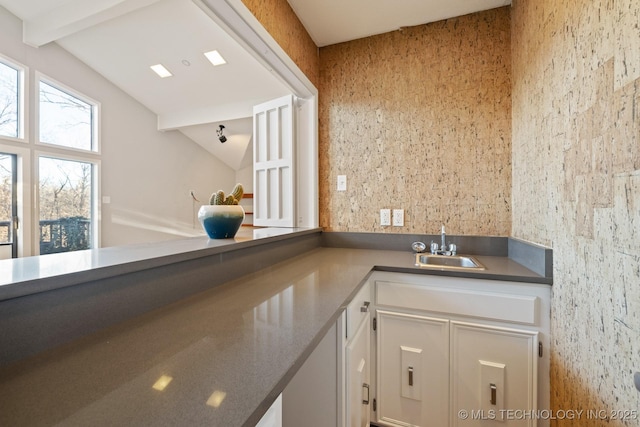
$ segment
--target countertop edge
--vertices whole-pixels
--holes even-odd
[[[72,286],[84,283],[137,272],[205,257],[213,256],[312,234],[321,233],[321,228],[311,228],[307,229],[297,228],[278,234],[255,238],[211,240],[206,237],[198,237],[173,241],[152,243],[170,251],[172,246],[176,246],[175,252],[158,255],[142,255],[136,254],[152,244],[145,244],[102,248],[58,254],[44,255],[43,257],[58,256],[63,263],[66,257],[70,260],[80,255],[90,254],[92,259],[104,255],[108,256],[111,252],[121,251],[116,260],[108,261],[101,265],[84,267],[77,270],[30,278],[0,285],[0,301]],[[11,269],[9,262],[20,269],[35,268],[38,260],[40,256],[6,260],[0,261],[0,272]],[[195,244],[183,248],[179,245],[185,242]],[[197,247],[196,242],[200,245],[204,242],[205,247]],[[127,254],[131,254],[131,259],[127,260]]]
[[[402,250],[409,247],[407,242],[417,239],[419,235],[333,232],[325,232],[320,228],[266,229],[241,230],[239,238],[212,240],[205,236],[170,241],[93,249],[82,251],[6,260],[0,261],[0,273],[8,278],[15,271],[24,276],[14,281],[0,284],[0,301],[136,272],[210,256],[218,255],[311,234],[320,233],[323,247],[338,247],[360,249]],[[552,284],[552,250],[510,238],[478,236],[458,236],[466,247],[476,248],[471,254],[501,256],[509,258],[536,273],[540,277],[530,277],[478,274],[471,272],[410,271],[420,274],[449,275],[455,277],[489,278],[495,280],[527,281]],[[54,271],[34,274],[39,268],[41,257],[52,257],[61,264],[76,264],[75,260],[90,258],[89,263],[75,270],[71,268],[61,272]],[[379,270],[394,271],[389,269],[394,267],[376,266]]]
[[[525,283],[531,283],[551,285],[553,284],[552,278],[544,277],[529,276],[505,274],[459,271],[450,270],[428,269],[399,267],[380,265],[373,265],[373,271],[379,271],[403,273],[414,274],[430,275],[448,277],[468,278],[484,280],[505,281]]]

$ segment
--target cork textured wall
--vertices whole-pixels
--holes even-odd
[[[554,278],[552,306],[552,406],[555,411],[569,409],[603,410],[602,415],[621,415],[613,411],[636,411],[636,415],[626,420],[604,420],[586,415],[574,420],[555,421],[557,426],[639,426],[640,394],[633,388],[632,373],[640,370],[640,2],[632,0],[559,1],[552,0],[514,0],[512,9],[513,117],[513,236],[554,247]]]
[[[306,30],[286,0],[241,0],[244,4],[280,46],[304,73],[317,89],[319,84],[318,80],[319,62],[318,49]]]
[[[511,229],[511,183],[510,8],[501,8],[320,48],[319,138],[320,164],[320,226],[333,231],[411,233],[438,233],[443,223],[451,234],[509,236]],[[378,214],[381,208],[404,209],[405,227],[381,227]],[[336,192],[337,175],[347,175],[347,191]]]

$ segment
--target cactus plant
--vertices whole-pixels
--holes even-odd
[[[213,193],[210,198],[209,203],[211,205],[221,205],[224,200],[225,196],[223,191],[219,189],[219,191]]]
[[[242,184],[238,183],[234,188],[231,193],[233,196],[238,202],[239,203],[242,198],[244,193]]]
[[[212,205],[238,205],[243,195],[243,188],[242,184],[238,183],[232,191],[232,193],[226,196],[223,190],[219,190],[211,195],[209,203]]]

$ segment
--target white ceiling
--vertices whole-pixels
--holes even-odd
[[[407,27],[428,23],[512,4],[510,0],[321,0],[287,0],[305,27],[316,44],[320,47],[392,31]]]
[[[159,130],[177,129],[236,170],[251,164],[251,120],[252,106],[292,92],[272,72],[268,70],[215,23],[198,4],[204,4],[197,0],[0,0],[0,4],[23,21],[23,35],[25,43],[35,46],[56,42],[145,106],[158,115]],[[508,0],[287,0],[319,47],[420,24],[511,4]],[[215,48],[227,59],[227,64],[214,68],[202,54]],[[148,67],[160,62],[173,73],[172,77],[160,79]],[[219,143],[215,130],[224,123],[228,143]],[[241,0],[226,0],[237,3]]]
[[[216,131],[219,125],[212,123],[201,124],[182,127],[180,130],[186,136],[195,141],[207,141],[207,145],[213,146],[212,150],[218,158],[223,159],[225,163],[235,170],[239,170],[253,165],[252,141],[253,125],[252,117],[232,120],[226,120],[222,123],[225,127],[223,131],[228,140],[224,143],[219,143]]]
[[[191,0],[0,0],[0,4],[23,21],[25,42],[36,46],[54,41],[94,69],[124,91],[158,115],[159,130],[177,129],[236,170],[251,164],[251,118],[253,105],[291,93],[280,80],[247,52]],[[215,68],[202,54],[216,48],[228,63]],[[160,62],[173,73],[172,77],[162,79],[155,75],[149,67]],[[224,144],[219,143],[216,131],[220,123],[225,125],[225,134],[229,140]]]

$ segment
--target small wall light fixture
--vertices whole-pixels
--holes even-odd
[[[225,126],[223,125],[219,125],[219,129],[216,131],[218,136],[219,141],[222,143],[226,142],[227,140],[226,136],[223,133],[224,128],[225,130]]]

